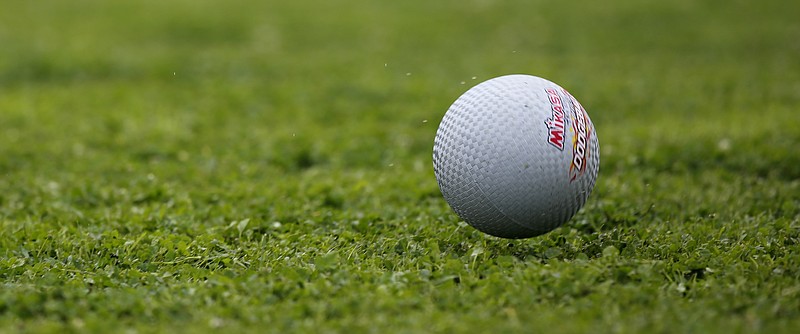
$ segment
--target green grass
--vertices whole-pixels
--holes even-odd
[[[794,333],[800,330],[800,35],[797,1],[519,1],[129,1],[7,1],[0,16],[0,332],[166,332],[225,331],[234,332],[597,332]],[[571,91],[587,108],[601,139],[601,167],[597,186],[584,209],[568,223],[549,234],[528,240],[505,240],[487,236],[460,222],[441,197],[432,171],[431,148],[437,125],[450,103],[476,82],[508,73],[528,73],[551,79]]]

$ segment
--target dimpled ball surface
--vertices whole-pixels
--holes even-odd
[[[504,238],[528,238],[549,232],[566,222],[583,206],[594,186],[599,167],[598,141],[594,128],[583,107],[563,88],[545,79],[528,75],[508,75],[485,81],[468,90],[454,102],[443,117],[436,134],[433,150],[434,172],[444,198],[461,218],[476,229],[491,235]]]

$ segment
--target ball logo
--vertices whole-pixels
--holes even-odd
[[[545,123],[548,128],[548,143],[558,149],[563,151],[564,143],[565,117],[562,100],[554,89],[548,88],[546,91],[549,100],[551,104],[552,113],[552,117],[545,120]]]
[[[573,107],[574,122],[573,123],[573,157],[570,169],[570,182],[574,180],[585,172],[586,168],[586,162],[590,151],[588,147],[592,131],[588,116],[585,110],[579,102],[569,93],[562,89],[563,93],[568,96]]]
[[[544,121],[548,129],[548,143],[553,146],[563,151],[566,126],[571,124],[573,131],[572,145],[573,147],[573,157],[571,161],[569,172],[571,182],[584,173],[586,169],[586,162],[590,151],[588,148],[592,130],[585,110],[577,100],[565,90],[561,88],[561,93],[568,98],[571,105],[571,116],[565,111],[563,99],[555,89],[549,88],[545,90],[551,104],[552,116]]]

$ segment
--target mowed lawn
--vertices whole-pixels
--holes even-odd
[[[233,332],[644,333],[800,333],[800,1],[527,1],[457,0],[355,1],[192,1],[5,0],[0,7],[0,332]],[[478,82],[509,73],[540,75],[565,87],[586,107],[600,139],[601,165],[597,185],[584,208],[570,222],[548,234],[523,241],[487,237],[459,220],[441,196],[431,166],[432,143],[440,118],[459,95]]]

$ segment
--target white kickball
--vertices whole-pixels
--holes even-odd
[[[599,145],[594,127],[585,110],[573,96],[556,84],[545,79],[528,75],[507,75],[485,81],[468,90],[451,105],[441,121],[434,140],[433,155],[434,172],[443,196],[459,217],[478,230],[497,237],[518,239],[532,237],[549,232],[567,222],[585,203],[595,184],[599,168]]]

